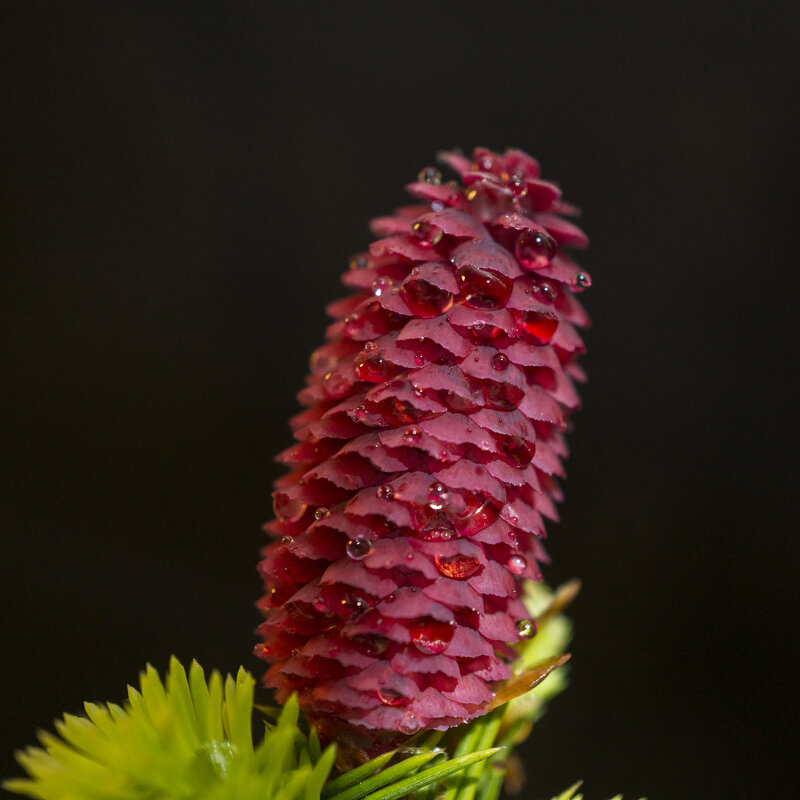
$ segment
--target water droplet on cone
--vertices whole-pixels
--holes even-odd
[[[434,561],[439,572],[446,577],[458,580],[466,580],[480,570],[480,563],[477,558],[463,554],[456,554],[452,556],[434,556]]]
[[[438,316],[450,308],[453,303],[453,297],[451,293],[437,287],[424,280],[419,279],[406,281],[401,288],[400,293],[411,312],[417,316],[425,318],[430,318]]]
[[[395,707],[403,705],[408,702],[408,698],[398,691],[388,688],[380,687],[377,692],[379,700],[383,704],[391,707]]]
[[[515,255],[521,266],[530,270],[543,269],[549,267],[552,259],[556,252],[556,243],[549,235],[541,231],[531,230],[525,230],[518,236],[515,246]]]
[[[361,560],[363,559],[372,552],[372,546],[370,540],[364,537],[357,537],[348,541],[345,549],[348,556],[354,560]]]
[[[380,499],[386,501],[391,501],[394,497],[394,491],[390,484],[385,484],[380,486],[376,490],[376,496]]]
[[[519,554],[515,554],[510,556],[507,563],[509,570],[516,575],[520,575],[524,573],[527,567],[527,562],[525,558]]]
[[[558,318],[555,314],[529,310],[527,311],[514,311],[519,331],[523,339],[537,345],[544,345],[549,343],[553,337],[559,324]]]
[[[512,281],[505,276],[488,269],[471,265],[464,265],[458,269],[456,276],[462,297],[468,306],[478,309],[496,309],[504,306],[510,295],[512,287]]]
[[[430,619],[414,620],[410,627],[412,642],[419,651],[425,654],[440,654],[447,648],[454,635],[454,626],[446,622]]]

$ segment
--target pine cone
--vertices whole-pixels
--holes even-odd
[[[589,322],[575,294],[590,286],[590,279],[561,248],[586,246],[586,235],[560,215],[576,216],[555,185],[541,179],[538,162],[517,149],[501,155],[477,148],[471,160],[458,153],[440,154],[440,160],[460,175],[462,183],[442,183],[439,170],[427,167],[407,189],[419,202],[371,222],[377,241],[352,260],[342,282],[355,293],[331,305],[327,342],[311,357],[311,373],[299,398],[306,409],[291,421],[297,443],[278,457],[292,471],[275,483],[274,520],[264,527],[277,539],[266,548],[260,570],[268,591],[259,604],[266,616],[256,653],[272,665],[264,678],[282,700],[295,690],[306,713],[327,731],[362,731],[374,742],[425,729],[445,729],[486,712],[496,683],[509,678],[518,643],[537,630],[519,596],[523,579],[540,580],[539,563],[546,561],[543,518],[557,519],[567,414],[580,404],[573,382],[585,379],[574,358],[585,349],[576,330]]]

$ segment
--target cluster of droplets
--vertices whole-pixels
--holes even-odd
[[[260,604],[267,617],[257,655],[274,664],[266,679],[282,695],[297,689],[312,718],[337,718],[365,728],[413,733],[423,726],[447,727],[486,709],[493,682],[508,677],[515,644],[536,635],[536,625],[518,597],[522,579],[538,579],[544,517],[555,517],[567,414],[579,403],[572,382],[583,378],[574,358],[584,349],[576,331],[587,319],[575,296],[592,282],[563,249],[586,244],[582,233],[562,217],[574,214],[554,185],[540,179],[537,162],[516,150],[500,156],[479,148],[471,158],[446,153],[442,160],[463,179],[445,183],[438,168],[424,168],[408,190],[423,203],[372,222],[378,241],[351,259],[344,281],[356,294],[332,304],[328,342],[312,356],[310,381],[299,397],[308,409],[292,421],[298,443],[280,457],[292,470],[274,492],[275,521],[266,526],[276,537],[260,567],[268,590]],[[439,658],[423,668],[418,658]]]

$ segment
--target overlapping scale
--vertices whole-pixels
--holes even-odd
[[[559,187],[541,178],[538,162],[517,149],[501,154],[478,148],[471,159],[457,152],[439,156],[461,179],[444,183],[438,170],[426,167],[408,189],[418,202],[371,222],[376,241],[352,259],[342,281],[354,293],[331,304],[327,342],[313,354],[307,384],[298,397],[306,409],[291,420],[296,443],[278,457],[291,471],[276,483],[273,520],[264,527],[273,538],[259,567],[267,592],[258,604],[265,616],[256,653],[271,665],[264,680],[283,699],[296,689],[305,710],[328,735],[363,733],[384,742],[425,729],[444,729],[486,712],[497,682],[509,678],[516,644],[537,630],[518,597],[523,580],[540,580],[546,519],[557,519],[568,414],[580,405],[574,382],[585,379],[575,359],[585,350],[577,329],[589,324],[577,294],[592,281],[563,248],[586,246],[586,236],[564,216],[578,211],[561,200]]]

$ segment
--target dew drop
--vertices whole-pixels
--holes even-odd
[[[341,601],[341,605],[355,614],[363,612],[372,607],[373,603],[368,597],[354,591],[351,591],[344,595]]]
[[[400,293],[409,309],[415,315],[424,318],[430,318],[438,316],[450,308],[453,303],[453,297],[451,293],[435,286],[424,280],[418,279],[405,282],[401,288]]]
[[[424,541],[433,542],[449,541],[457,536],[455,527],[449,517],[444,512],[438,512],[430,517],[418,533],[418,537]]]
[[[459,268],[456,274],[457,281],[464,300],[470,307],[478,309],[496,309],[504,306],[510,295],[512,287],[512,281],[507,277],[491,270],[471,265],[464,265]]]
[[[421,435],[421,430],[416,427],[412,427],[405,430],[403,434],[403,437],[406,443],[412,444],[418,441]]]
[[[499,371],[504,371],[508,368],[509,364],[509,359],[505,354],[501,353],[497,353],[492,356],[490,364],[494,370]]]
[[[592,285],[592,281],[590,275],[584,272],[578,272],[575,277],[575,285],[572,289],[576,292],[581,292],[587,289]]]
[[[526,467],[532,460],[536,451],[535,443],[531,443],[520,437],[497,435],[496,437],[501,449],[501,454],[506,462],[519,469]]]
[[[532,310],[525,311],[515,311],[515,318],[522,338],[534,344],[543,345],[548,344],[554,335],[559,323],[557,316],[551,313]]]
[[[535,622],[530,619],[522,619],[517,622],[517,628],[520,639],[530,639],[536,634],[537,630]]]
[[[437,168],[431,166],[423,168],[418,174],[417,177],[419,181],[435,185],[441,184],[442,174]]]
[[[499,510],[490,500],[478,494],[468,493],[464,496],[465,506],[464,511],[456,516],[454,521],[459,534],[466,537],[471,536],[485,528],[497,518]]]
[[[351,637],[351,641],[363,652],[367,655],[372,656],[379,656],[385,652],[389,643],[388,639],[378,634],[363,634]]]
[[[368,255],[363,252],[352,257],[349,262],[349,267],[351,270],[360,269],[365,269],[371,267],[371,261]]]
[[[353,417],[358,421],[362,422],[366,419],[367,415],[367,409],[365,405],[358,405],[353,411]]]
[[[372,545],[369,539],[362,537],[357,537],[348,541],[345,549],[348,556],[353,560],[359,561],[363,559],[372,552]]]
[[[527,193],[527,184],[523,176],[517,172],[510,176],[509,184],[513,197],[518,198],[524,197]]]
[[[395,707],[403,705],[408,702],[408,698],[398,691],[388,688],[381,687],[377,692],[379,700],[383,704],[391,707]]]
[[[294,540],[295,539],[291,536],[287,535],[281,538],[281,543],[285,545],[291,544]]]
[[[517,553],[509,557],[507,564],[508,567],[511,572],[516,575],[522,575],[525,571],[527,567],[527,562],[525,558]]]
[[[517,239],[515,247],[516,258],[523,267],[530,270],[542,269],[548,267],[556,251],[556,243],[549,235],[541,231],[531,230],[524,230]]]
[[[357,377],[361,380],[374,383],[382,383],[392,378],[395,374],[397,370],[396,366],[383,358],[379,354],[369,355],[365,349],[355,358],[355,372]]]
[[[558,294],[556,287],[552,284],[548,282],[541,282],[533,286],[533,294],[541,301],[548,304],[554,303]]]
[[[324,506],[320,506],[315,510],[314,514],[315,520],[321,520],[331,516],[331,512],[328,508]]]
[[[472,339],[476,342],[480,342],[489,341],[496,338],[504,332],[501,328],[481,322],[479,322],[469,328],[468,331]]]
[[[298,498],[294,498],[284,493],[280,493],[273,499],[273,508],[276,518],[280,521],[286,523],[294,523],[300,520],[308,506]]]
[[[410,631],[412,642],[419,651],[425,654],[440,654],[446,649],[453,637],[455,629],[452,624],[432,619],[422,619],[413,621],[410,627]]]
[[[388,277],[380,276],[374,280],[372,284],[372,292],[377,298],[387,293],[392,287],[392,282]]]
[[[477,572],[480,568],[480,563],[477,558],[463,554],[456,554],[452,556],[434,556],[434,561],[439,572],[446,577],[458,580],[466,580]]]
[[[254,655],[260,658],[265,658],[269,656],[271,652],[271,648],[265,644],[259,642],[254,648]]]
[[[432,247],[439,243],[443,235],[442,229],[436,225],[423,220],[419,220],[412,224],[412,233],[420,240],[420,244],[424,247]]]
[[[376,494],[377,498],[386,501],[391,501],[394,497],[394,491],[390,484],[385,484],[380,486],[376,490]]]
[[[510,411],[516,408],[520,403],[524,397],[525,393],[523,389],[514,385],[492,381],[486,381],[483,386],[484,395],[486,407],[497,410]]]
[[[429,488],[428,499],[430,508],[437,511],[443,509],[448,497],[448,492],[446,487],[440,482],[435,482]]]
[[[417,732],[421,728],[421,724],[416,715],[409,710],[404,716],[401,721],[397,723],[397,730],[406,735],[411,735]]]

